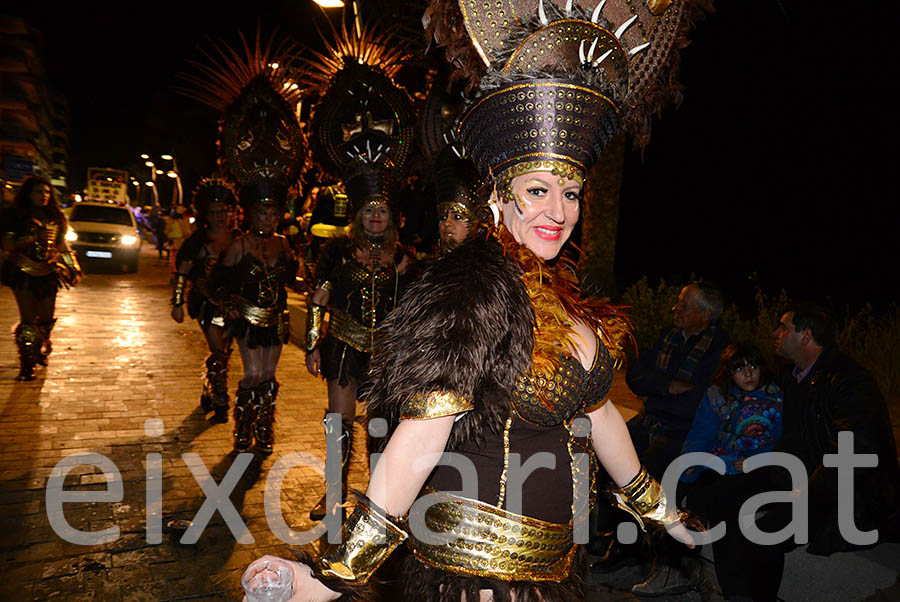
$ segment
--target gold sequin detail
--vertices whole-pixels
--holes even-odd
[[[427,527],[436,534],[450,538],[446,543],[430,544],[416,539],[414,531],[410,537],[410,546],[417,559],[427,565],[454,572],[489,577],[503,580],[548,581],[562,580],[568,577],[575,550],[570,524],[557,524],[515,514],[485,503],[460,497],[445,492],[433,493],[438,501],[426,509],[424,519]]]
[[[472,410],[475,406],[468,398],[451,391],[434,391],[429,393],[416,395],[404,402],[400,409],[400,420],[414,420],[435,418],[458,414]]]

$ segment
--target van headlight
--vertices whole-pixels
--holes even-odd
[[[137,237],[130,235],[124,235],[121,239],[121,244],[125,246],[129,246],[133,245],[138,241]]]
[[[78,240],[78,236],[75,230],[69,228],[65,236],[65,240],[71,242],[77,241]]]

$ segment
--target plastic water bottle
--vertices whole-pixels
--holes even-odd
[[[247,598],[248,602],[286,602],[292,597],[293,569],[287,564],[267,560],[261,563],[250,565],[242,576],[241,583]]]

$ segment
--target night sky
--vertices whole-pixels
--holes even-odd
[[[626,159],[616,264],[618,281],[626,285],[644,274],[677,282],[694,273],[721,283],[732,301],[750,296],[749,274],[757,273],[764,288],[774,293],[783,286],[795,297],[835,300],[836,305],[892,302],[900,292],[897,176],[900,132],[895,40],[900,16],[888,3],[868,1],[839,4],[783,0],[720,0],[717,13],[700,23],[682,57],[683,105],[655,122],[652,141],[644,153],[630,152]],[[312,0],[265,0],[242,4],[242,13],[221,13],[224,3],[164,1],[133,6],[115,2],[68,3],[17,10],[44,33],[49,75],[55,88],[69,98],[71,115],[70,184],[81,187],[89,164],[141,169],[140,152],[175,154],[187,188],[214,169],[214,144],[217,114],[173,91],[176,75],[207,35],[235,41],[237,26],[251,36],[258,20],[265,34],[277,30],[311,44],[315,38]]]

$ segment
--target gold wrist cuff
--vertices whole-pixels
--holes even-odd
[[[407,400],[400,406],[400,420],[408,420],[429,419],[464,413],[474,409],[474,405],[468,398],[451,391],[434,391],[424,395],[418,394]]]
[[[668,525],[678,522],[681,518],[681,514],[675,506],[669,502],[659,482],[654,479],[642,465],[639,473],[626,485],[619,489],[611,489],[610,493],[616,505],[630,514],[636,519],[642,530],[646,531],[645,521],[661,525]]]
[[[365,500],[361,499],[343,527],[342,542],[331,546],[319,560],[319,569],[324,576],[337,578],[360,585],[365,584],[396,547],[407,538],[407,533],[377,511]]]
[[[323,335],[322,327],[326,310],[326,306],[324,306],[312,303],[308,303],[307,308],[306,334],[305,341],[305,350],[309,352],[314,350],[318,345]]]
[[[74,252],[70,251],[66,251],[60,254],[60,260],[67,268],[73,272],[78,273],[82,272],[80,265]]]
[[[183,305],[185,301],[185,288],[187,279],[185,275],[181,273],[176,273],[172,300],[171,303],[175,308]]]

